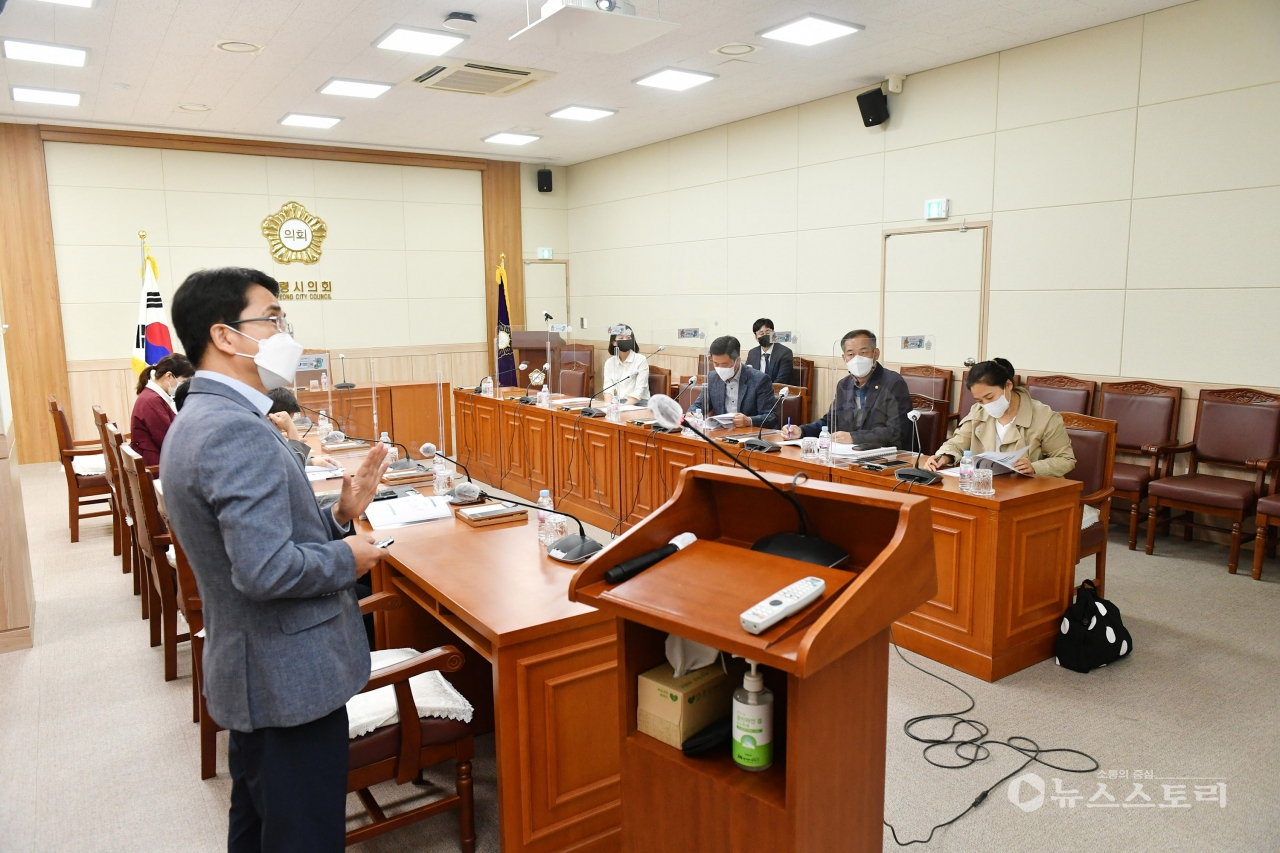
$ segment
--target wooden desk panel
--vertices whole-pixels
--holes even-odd
[[[554,490],[554,466],[552,413],[546,409],[505,401],[500,404],[504,471],[501,487],[525,500],[536,501],[542,489]]]
[[[961,493],[956,478],[944,478],[940,485],[913,488],[913,494],[927,494],[931,499],[939,590],[932,599],[895,623],[895,638],[901,646],[990,682],[1053,656],[1053,646],[1061,616],[1071,599],[1079,535],[1078,493],[1081,486],[1077,481],[1044,477],[1029,478],[997,477],[995,497],[978,497]],[[891,471],[878,473],[855,469],[833,469],[834,482],[891,489],[898,484]]]
[[[380,386],[377,393],[378,403],[377,430],[375,424],[372,387],[366,386],[348,390],[318,391],[298,391],[295,395],[301,404],[316,410],[327,409],[332,401],[332,410],[327,413],[344,433],[368,439],[378,439],[382,430],[392,432],[392,395],[390,386]]]
[[[555,475],[557,505],[578,516],[584,521],[606,530],[613,530],[619,523],[622,504],[619,425],[600,418],[585,418],[573,413],[553,411]]]
[[[429,442],[438,446],[445,455],[453,456],[452,424],[450,399],[451,393],[449,383],[440,384],[413,384],[393,385],[390,390],[391,402],[390,432],[392,439],[407,446],[412,458],[422,458],[419,449],[422,444]],[[443,408],[440,404],[438,393],[443,396]]]

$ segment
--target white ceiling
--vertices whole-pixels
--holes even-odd
[[[520,0],[96,0],[89,10],[31,0],[10,0],[0,19],[0,36],[88,48],[87,67],[75,69],[6,59],[0,66],[0,120],[33,121],[373,146],[571,164],[872,84],[891,72],[909,74],[1178,4],[1178,0],[791,0],[664,0],[660,14],[680,28],[623,54],[607,55],[523,46],[507,39],[526,25],[526,5]],[[557,76],[506,98],[427,91],[410,82],[374,100],[320,95],[317,90],[333,76],[401,84],[432,64],[432,58],[377,49],[372,43],[395,23],[437,29],[450,11],[472,12],[479,21],[469,40],[449,56],[549,70]],[[756,32],[811,11],[867,26],[865,32],[809,48],[760,40]],[[667,65],[714,71],[720,79],[683,93],[641,88],[630,81]],[[11,84],[82,92],[78,109],[14,103],[8,95]],[[549,119],[546,113],[572,103],[620,109],[617,115],[592,123]],[[343,116],[344,120],[328,132],[281,126],[277,121],[291,111]],[[499,130],[529,130],[544,137],[522,149],[483,143],[482,138]],[[765,45],[747,61],[731,61],[711,51],[733,40]],[[263,44],[259,55],[234,55],[213,48],[223,39]],[[657,16],[658,0],[635,0],[640,15]],[[189,113],[176,108],[189,102],[210,105],[209,113]],[[531,0],[535,19],[542,0]]]

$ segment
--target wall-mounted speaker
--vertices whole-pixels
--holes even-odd
[[[537,171],[537,188],[540,193],[549,193],[553,191],[553,175],[550,169],[544,168]]]
[[[889,119],[889,115],[887,97],[879,86],[857,95],[857,101],[865,126],[870,127],[882,124]]]

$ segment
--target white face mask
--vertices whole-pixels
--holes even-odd
[[[856,378],[862,378],[868,375],[873,369],[875,365],[875,360],[861,355],[857,355],[846,362],[846,366],[849,372]]]
[[[1010,405],[1008,397],[1003,394],[993,402],[981,404],[985,412],[992,417],[997,419],[1003,416],[1007,411]]]
[[[716,367],[716,372],[723,381],[727,382],[731,380],[737,371],[736,362],[735,365],[730,367]]]
[[[257,340],[258,352],[252,356],[242,353],[235,354],[252,358],[257,366],[260,380],[268,391],[293,385],[300,358],[304,351],[304,347],[293,339],[288,333],[279,332],[264,340]],[[228,328],[245,337],[251,337],[228,325]]]

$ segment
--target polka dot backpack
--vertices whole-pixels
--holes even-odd
[[[1132,637],[1123,624],[1119,610],[1113,603],[1100,597],[1092,580],[1087,578],[1078,589],[1075,601],[1065,611],[1055,643],[1055,661],[1059,665],[1077,672],[1086,673],[1095,668],[1107,665],[1130,654],[1133,647]]]

